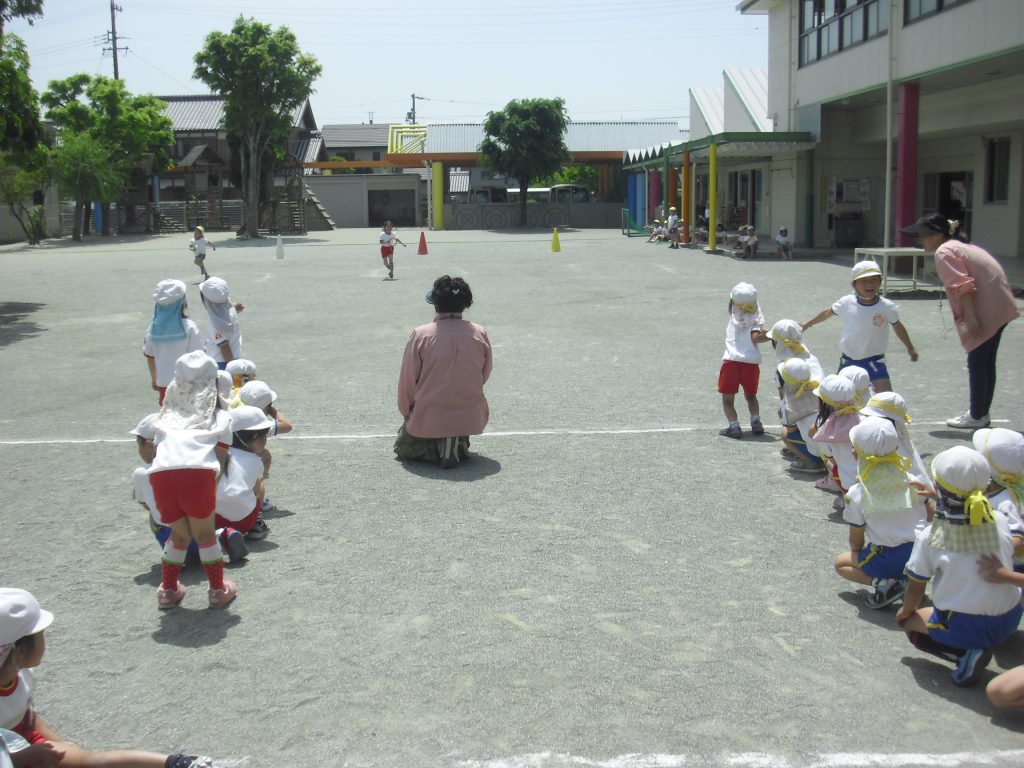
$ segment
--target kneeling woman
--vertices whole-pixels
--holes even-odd
[[[489,408],[482,389],[492,370],[492,350],[486,331],[479,325],[462,319],[462,313],[472,305],[473,299],[469,285],[462,279],[444,275],[436,280],[425,298],[436,310],[433,322],[415,328],[405,348],[398,388],[398,407],[404,419],[394,446],[397,458],[439,462],[443,468],[453,468],[468,457],[469,435],[481,434],[489,419]]]

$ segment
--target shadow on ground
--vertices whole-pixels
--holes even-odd
[[[497,473],[501,470],[501,463],[495,460],[472,453],[470,458],[462,462],[459,466],[452,469],[442,469],[437,464],[413,461],[401,461],[402,465],[405,470],[418,476],[458,482],[472,482]]]
[[[34,322],[25,318],[47,305],[39,303],[15,302],[0,302],[0,347],[5,347],[17,342],[36,336],[47,329]]]

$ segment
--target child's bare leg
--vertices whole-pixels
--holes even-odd
[[[871,388],[875,393],[891,391],[891,381],[887,378],[882,378],[871,381]]]
[[[989,682],[986,688],[986,693],[990,701],[996,706],[1002,708],[1024,708],[1024,667],[1019,666],[1001,674]]]
[[[745,395],[746,403],[752,420],[760,420],[759,411],[759,403],[756,394],[752,395]]]
[[[194,538],[200,548],[212,545],[217,543],[215,528],[215,516],[212,514],[203,518],[184,518],[190,532],[190,538]],[[172,537],[174,534],[174,530],[172,526]]]
[[[908,635],[913,632],[917,632],[926,635],[930,634],[928,627],[928,621],[933,610],[929,608],[920,608],[900,626]]]
[[[850,581],[861,584],[871,586],[873,579],[862,571],[853,556],[853,552],[847,551],[837,556],[834,562],[834,568],[837,574]]]
[[[738,423],[738,415],[735,406],[735,394],[730,394],[722,393],[723,410],[726,417],[730,424],[734,423]]]
[[[65,752],[65,756],[59,764],[62,768],[163,768],[167,760],[167,756],[149,752],[134,750],[115,750],[99,752],[91,752],[75,744],[68,742],[54,741],[53,745],[57,750]]]

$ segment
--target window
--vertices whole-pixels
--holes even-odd
[[[373,161],[377,161],[381,160],[381,155],[380,151],[373,151],[372,154],[372,159]]]
[[[1008,196],[1010,157],[1010,140],[1006,138],[986,140],[986,154],[985,203],[1008,202]]]
[[[933,15],[957,6],[964,4],[970,0],[905,0],[904,7],[904,23],[910,23]]]
[[[800,22],[799,65],[803,66],[886,33],[888,28],[888,0],[803,0],[800,9]],[[923,3],[929,0],[916,0]],[[935,3],[943,0],[930,0]]]

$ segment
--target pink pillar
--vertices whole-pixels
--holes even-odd
[[[648,193],[647,197],[648,207],[648,221],[657,216],[661,219],[659,207],[662,201],[662,185],[660,172],[653,171],[648,174]]]
[[[916,206],[916,197],[918,162],[919,86],[917,82],[900,85],[896,189],[896,229],[915,223],[917,217]],[[897,232],[895,241],[897,246],[913,246],[914,237]]]

